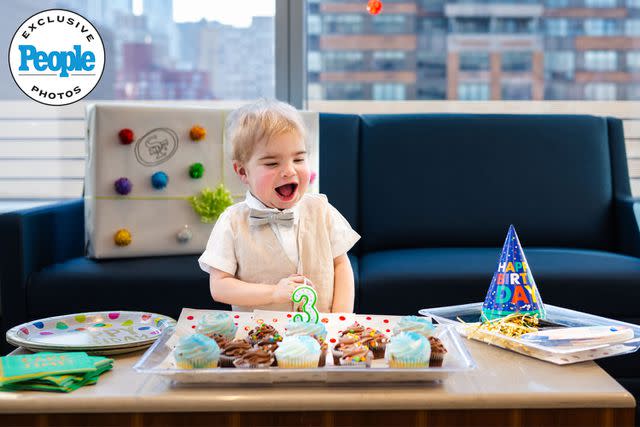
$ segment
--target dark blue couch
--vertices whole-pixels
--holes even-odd
[[[321,189],[363,237],[350,254],[356,276],[356,311],[407,315],[425,307],[482,301],[486,293],[509,223],[516,226],[544,302],[636,323],[640,322],[640,234],[636,212],[640,208],[631,198],[622,126],[618,119],[586,116],[554,115],[322,115],[320,119]],[[196,255],[153,258],[95,261],[83,258],[83,201],[76,201],[0,215],[1,274],[0,279],[3,329],[28,320],[66,313],[110,309],[149,310],[176,317],[182,307],[210,308],[223,307],[210,299],[207,276],[197,267]],[[624,356],[602,362],[631,391],[640,389],[635,367],[640,357]]]

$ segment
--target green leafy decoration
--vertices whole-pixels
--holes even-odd
[[[202,223],[211,223],[215,222],[221,213],[228,207],[234,203],[230,192],[225,188],[223,184],[219,184],[213,192],[210,188],[203,189],[199,195],[189,197],[189,201],[193,209],[200,217]]]

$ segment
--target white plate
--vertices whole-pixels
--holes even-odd
[[[175,325],[175,320],[163,315],[145,312],[119,311],[106,311],[102,312],[79,313],[47,318],[25,323],[11,328],[6,334],[6,339],[10,344],[22,347],[32,351],[85,351],[92,354],[117,354],[144,349],[153,343],[159,337],[161,332],[165,327]]]

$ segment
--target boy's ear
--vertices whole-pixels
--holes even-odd
[[[234,171],[239,177],[244,184],[248,184],[247,176],[245,167],[241,164],[237,162],[233,161],[233,167]]]

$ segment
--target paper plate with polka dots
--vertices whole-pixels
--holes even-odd
[[[106,311],[72,314],[47,318],[29,322],[11,328],[6,334],[7,342],[13,345],[22,347],[32,351],[84,351],[91,354],[115,354],[144,349],[154,342],[165,327],[175,325],[175,320],[163,315],[146,312],[122,311]]]

